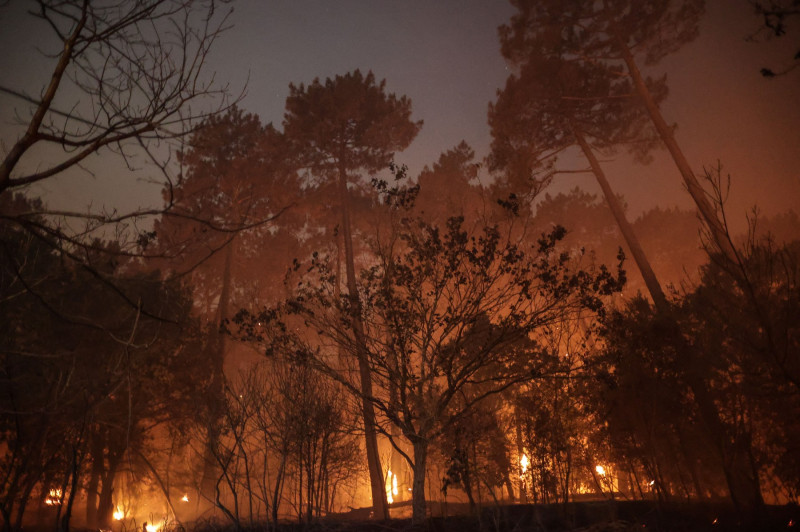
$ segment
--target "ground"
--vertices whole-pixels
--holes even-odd
[[[757,524],[748,526],[739,519],[734,509],[726,505],[709,503],[677,504],[658,504],[653,501],[593,501],[564,504],[536,505],[506,505],[487,507],[470,515],[461,512],[464,508],[452,504],[447,508],[433,506],[433,510],[439,510],[441,517],[431,517],[420,530],[427,532],[631,532],[636,531],[679,532],[800,531],[800,509],[797,505],[768,507],[763,517]],[[405,532],[413,530],[410,519],[392,519],[387,522],[365,520],[366,510],[323,519],[310,526],[287,523],[274,532]],[[248,531],[255,532],[268,531],[267,527],[248,527]],[[215,532],[219,532],[222,528],[214,527]]]

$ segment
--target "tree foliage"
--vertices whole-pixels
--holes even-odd
[[[542,236],[536,245],[528,247],[509,239],[498,225],[471,232],[463,227],[463,219],[455,217],[441,228],[422,221],[405,223],[395,246],[377,256],[377,263],[361,275],[365,353],[376,390],[369,398],[387,421],[396,425],[413,448],[413,456],[405,456],[414,469],[414,522],[425,517],[424,480],[429,445],[481,400],[541,374],[543,350],[534,337],[538,331],[554,321],[577,316],[586,311],[602,312],[601,298],[619,289],[622,280],[605,269],[580,269],[567,254],[555,254],[554,247],[565,231],[560,228]],[[296,296],[279,309],[267,309],[257,315],[243,311],[235,318],[242,338],[265,343],[267,352],[306,360],[359,395],[363,392],[336,354],[335,346],[353,352],[351,300],[335,291],[336,278],[322,256],[312,262],[307,279],[298,286]]]
[[[42,504],[49,489],[61,490],[63,503],[58,506],[65,526],[69,523],[73,503],[78,499],[83,477],[103,478],[101,485],[93,484],[101,492],[99,520],[110,521],[110,497],[115,474],[125,453],[145,451],[151,431],[159,425],[181,423],[196,413],[197,394],[203,392],[203,378],[186,368],[202,369],[195,357],[200,351],[188,314],[192,304],[180,285],[163,283],[157,274],[146,274],[128,268],[123,276],[121,265],[102,263],[96,265],[119,277],[114,289],[93,282],[92,274],[55,254],[52,244],[39,241],[10,224],[2,224],[0,308],[3,318],[2,344],[0,348],[0,401],[3,414],[0,420],[2,444],[0,504],[5,530],[18,529],[25,515],[41,511],[34,503]],[[143,314],[140,309],[146,306],[158,312],[158,319]],[[89,497],[89,504],[97,504],[96,493]],[[138,301],[138,308],[131,308],[129,300]],[[91,460],[95,465],[91,472],[87,469]]]

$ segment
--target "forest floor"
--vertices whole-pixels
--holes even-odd
[[[422,527],[413,528],[409,518],[393,518],[386,522],[367,519],[369,510],[365,509],[322,519],[310,525],[292,524],[287,523],[278,527],[278,532],[407,532],[411,531],[434,532],[631,532],[636,531],[677,532],[800,531],[800,509],[797,505],[783,506],[768,506],[757,524],[743,523],[733,508],[727,505],[708,503],[685,503],[667,504],[650,501],[586,501],[564,504],[534,505],[514,504],[485,507],[479,511],[469,512],[467,505],[448,504],[446,508],[432,504],[430,511],[432,515]],[[248,532],[260,532],[267,529],[251,528]],[[405,506],[396,504],[393,511]]]

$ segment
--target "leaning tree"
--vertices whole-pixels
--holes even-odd
[[[651,66],[696,37],[704,4],[703,0],[661,0],[643,3],[626,0],[609,0],[591,3],[574,3],[565,8],[561,2],[549,1],[513,0],[518,11],[500,31],[503,55],[515,66],[525,65],[529,58],[540,58],[570,65],[579,70],[597,71],[604,78],[627,84],[676,164],[687,188],[695,203],[708,231],[711,241],[732,269],[739,271],[740,282],[746,283],[739,253],[735,249],[721,213],[721,202],[711,201],[696,177],[675,139],[672,127],[666,122],[659,108],[659,95],[639,69],[639,62]],[[687,343],[681,348],[688,368],[687,375],[697,405],[722,457],[732,500],[748,518],[756,515],[763,504],[757,481],[736,442],[728,437],[729,430],[708,393],[705,379],[707,362]],[[666,310],[665,299],[653,295],[656,305]]]

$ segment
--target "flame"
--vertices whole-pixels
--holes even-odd
[[[118,521],[124,519],[125,515],[125,514],[124,510],[120,507],[118,506],[113,513],[113,519]]]
[[[606,471],[604,467],[601,465],[597,465],[595,469],[597,473],[601,476],[605,476],[606,475]]]
[[[393,495],[397,495],[397,482],[396,477],[391,470],[387,470],[387,478],[386,482],[387,502],[391,505],[394,501]]]
[[[160,524],[145,524],[145,526],[146,532],[158,532],[161,526]]]
[[[48,495],[45,499],[45,504],[51,506],[56,505],[60,505],[62,501],[62,489],[49,489]]]
[[[181,501],[185,502],[189,502],[189,499],[187,494],[185,494],[181,499]]]
[[[521,473],[524,475],[526,472],[530,463],[528,458],[524,453],[520,459]]]

